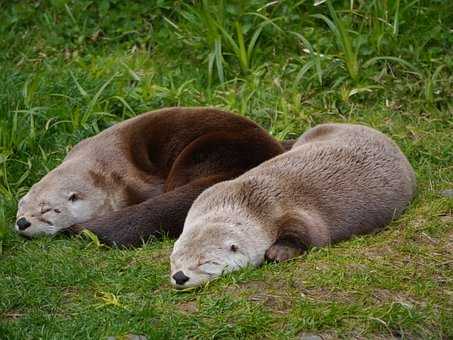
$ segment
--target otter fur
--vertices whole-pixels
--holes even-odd
[[[163,109],[143,114],[115,125],[93,137],[83,140],[72,149],[61,164],[45,176],[20,200],[17,213],[16,230],[24,236],[33,237],[40,234],[54,234],[64,230],[75,234],[84,229],[90,230],[106,243],[128,246],[136,246],[153,236],[165,234],[175,237],[181,233],[185,217],[195,198],[205,189],[220,181],[231,179],[284,151],[283,146],[275,140],[262,128],[247,118],[212,108],[180,108]]]
[[[203,192],[195,201],[189,212],[181,235],[175,243],[171,258],[171,282],[178,288],[197,286],[224,273],[249,265],[258,266],[266,259],[280,261],[289,259],[312,247],[321,247],[350,238],[354,235],[372,233],[381,229],[402,213],[414,196],[416,185],[414,171],[406,158],[395,143],[378,131],[361,125],[339,124],[323,124],[310,129],[300,137],[291,150],[264,163],[235,179],[217,184]]]

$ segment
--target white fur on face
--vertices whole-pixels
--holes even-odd
[[[53,235],[59,232],[60,230],[61,229],[54,227],[56,226],[45,224],[38,225],[36,224],[32,225],[25,230],[20,230],[16,223],[15,228],[16,232],[28,237],[34,237],[40,235]]]
[[[174,250],[171,256],[171,281],[173,285],[178,288],[185,288],[198,286],[223,274],[237,270],[248,265],[249,261],[247,256],[238,251],[232,251],[230,247],[225,244],[221,247],[214,246],[209,249],[205,249],[205,255],[198,252],[191,252],[194,254],[189,254],[184,251],[180,251],[176,243]],[[172,276],[181,270],[189,279],[183,284],[178,284]]]
[[[42,235],[53,235],[75,224],[84,222],[94,217],[113,210],[113,207],[106,204],[107,198],[107,194],[92,184],[87,178],[69,171],[54,170],[47,175],[39,182],[35,184],[27,194],[23,197],[19,203],[17,215],[17,220],[24,218],[32,225],[21,231],[16,223],[15,230],[22,235],[29,237],[34,237]]]
[[[243,233],[244,230],[237,226],[224,224],[226,225],[213,225],[206,227],[201,225],[184,227],[184,231],[174,245],[174,248],[170,258],[171,262],[171,283],[178,289],[198,286],[229,272],[235,271],[250,265],[257,266],[263,262],[265,250],[269,247],[267,240],[261,239],[259,235],[255,235],[255,239],[251,240],[250,235]],[[174,275],[180,271],[189,278],[185,283],[179,284],[175,281]]]

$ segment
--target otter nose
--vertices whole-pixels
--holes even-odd
[[[22,217],[16,221],[17,227],[18,225],[19,230],[24,230],[28,228],[31,224],[26,218]]]
[[[178,271],[172,276],[176,283],[176,284],[181,285],[182,285],[190,279],[190,278],[185,275],[182,271]]]

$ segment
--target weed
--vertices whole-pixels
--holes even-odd
[[[452,338],[451,232],[452,200],[440,194],[453,186],[452,168],[451,27],[449,19],[451,0],[423,1],[320,1],[317,7],[310,1],[147,1],[87,0],[73,1],[45,0],[0,3],[0,228],[0,338],[101,338],[145,333],[150,338],[296,338],[306,333],[329,337],[363,337]],[[121,120],[149,110],[175,105],[220,107],[252,118],[280,139],[295,138],[312,125],[328,121],[365,123],[391,136],[408,157],[417,172],[418,196],[406,213],[378,235],[359,237],[329,248],[315,249],[294,261],[235,272],[198,289],[180,293],[170,287],[168,276],[172,240],[156,240],[134,250],[102,247],[95,236],[68,238],[62,236],[25,241],[12,232],[17,202],[39,178],[58,165],[74,144]]]

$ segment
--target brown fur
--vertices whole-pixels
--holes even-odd
[[[170,108],[147,113],[116,125],[91,138],[86,139],[73,148],[65,159],[80,159],[82,164],[88,158],[96,160],[97,168],[90,169],[89,176],[95,185],[106,190],[121,188],[124,203],[121,209],[74,226],[69,229],[70,232],[79,232],[85,228],[92,231],[102,240],[107,243],[127,246],[138,245],[144,240],[164,233],[174,237],[181,233],[184,220],[193,201],[203,190],[220,181],[231,179],[284,151],[282,145],[276,141],[263,129],[248,119],[220,110],[205,108]]]

